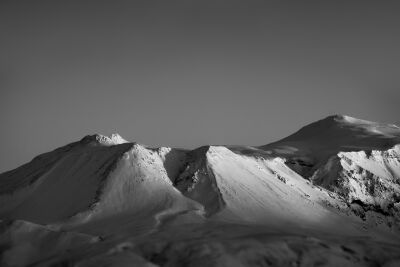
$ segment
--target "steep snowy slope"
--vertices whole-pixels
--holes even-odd
[[[15,170],[0,175],[0,182],[3,193],[0,197],[0,217],[5,218],[23,219],[41,223],[48,223],[65,219],[77,213],[87,209],[93,204],[98,196],[98,191],[108,174],[112,169],[120,156],[131,148],[130,144],[113,145],[112,140],[100,135],[87,136],[80,141],[55,150],[37,157],[27,164]]]
[[[196,202],[182,195],[173,185],[164,164],[166,158],[169,153],[176,154],[175,164],[179,167],[183,163],[180,157],[185,156],[176,151],[167,148],[153,149],[149,149],[138,144],[133,144],[131,149],[124,153],[112,172],[110,172],[96,204],[89,210],[76,215],[72,220],[72,225],[77,225],[79,231],[94,233],[108,234],[114,231],[142,231],[151,230],[158,225],[163,218],[182,213],[192,213],[196,216],[201,218],[203,213],[203,206]],[[172,176],[174,169],[170,167],[168,169]]]
[[[330,197],[327,193],[316,189],[307,181],[284,164],[284,160],[277,158],[250,157],[236,154],[227,148],[220,146],[212,146],[198,149],[194,152],[193,161],[190,161],[186,168],[175,181],[176,187],[182,191],[184,195],[193,199],[204,205],[208,215],[212,217],[230,221],[244,221],[256,223],[271,224],[294,222],[300,224],[319,224],[323,221],[333,221],[340,218],[332,211],[326,208],[326,202],[335,207],[341,204]]]
[[[167,149],[151,150],[137,144],[127,142],[118,136],[114,135],[110,138],[99,135],[85,137],[80,141],[39,156],[29,163],[13,171],[5,173],[0,176],[0,182],[3,193],[0,197],[0,218],[13,219],[21,219],[39,223],[47,223],[65,222],[72,218],[74,223],[83,223],[93,219],[104,218],[114,214],[119,214],[128,210],[132,213],[139,213],[150,218],[159,212],[178,208],[202,210],[202,206],[182,196],[178,190],[173,187],[164,165],[167,155],[175,153]],[[169,166],[168,171],[173,174],[174,168]]]

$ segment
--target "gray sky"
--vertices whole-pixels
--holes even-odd
[[[97,133],[110,134],[116,131],[129,140],[155,146],[161,145],[192,148],[205,144],[229,144],[262,145],[286,136],[308,123],[332,114],[339,113],[370,120],[400,124],[400,5],[389,1],[133,1],[2,1],[0,5],[0,160],[0,172],[6,171],[30,160],[37,155],[81,138],[87,134]]]

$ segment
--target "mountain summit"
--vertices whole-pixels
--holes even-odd
[[[295,133],[274,143],[260,147],[266,149],[277,146],[303,146],[310,149],[327,151],[347,149],[351,150],[358,149],[386,149],[396,144],[400,143],[400,128],[392,124],[383,124],[354,118],[349,116],[341,115],[334,115],[310,124],[302,128]]]
[[[321,254],[326,265],[364,265],[371,262],[382,264],[392,262],[400,252],[400,134],[398,126],[365,121],[347,116],[335,115],[307,125],[295,133],[274,143],[257,147],[243,147],[207,146],[191,150],[164,147],[153,148],[127,141],[117,134],[106,136],[95,134],[36,157],[29,163],[0,175],[0,215],[2,228],[0,244],[5,249],[1,258],[3,266],[22,266],[33,264],[44,266],[65,265],[94,266],[112,264],[119,266],[132,264],[140,266],[177,266],[181,265],[246,266],[265,261],[266,265],[291,266],[296,262],[301,265],[321,262]]]
[[[116,145],[126,143],[128,143],[128,141],[121,137],[118,133],[115,133],[110,136],[101,135],[101,134],[88,135],[84,137],[81,141],[82,142],[95,142],[106,145]]]

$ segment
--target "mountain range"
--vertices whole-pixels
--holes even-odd
[[[31,161],[13,170],[0,174],[0,240],[1,266],[325,266],[400,266],[400,129],[397,125],[377,123],[342,115],[333,115],[305,126],[295,133],[274,143],[257,146],[204,146],[192,150],[166,147],[155,148],[128,141],[115,133],[109,137],[98,134],[86,136],[78,141],[37,156]]]

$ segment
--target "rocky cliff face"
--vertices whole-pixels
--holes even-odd
[[[362,218],[366,220],[366,214],[371,213],[378,213],[384,215],[384,217],[394,219],[388,221],[389,225],[393,224],[399,228],[400,216],[400,146],[397,145],[392,148],[387,150],[379,150],[348,152],[341,152],[329,159],[326,164],[315,171],[311,178],[313,183],[339,195],[347,202],[352,210]]]

